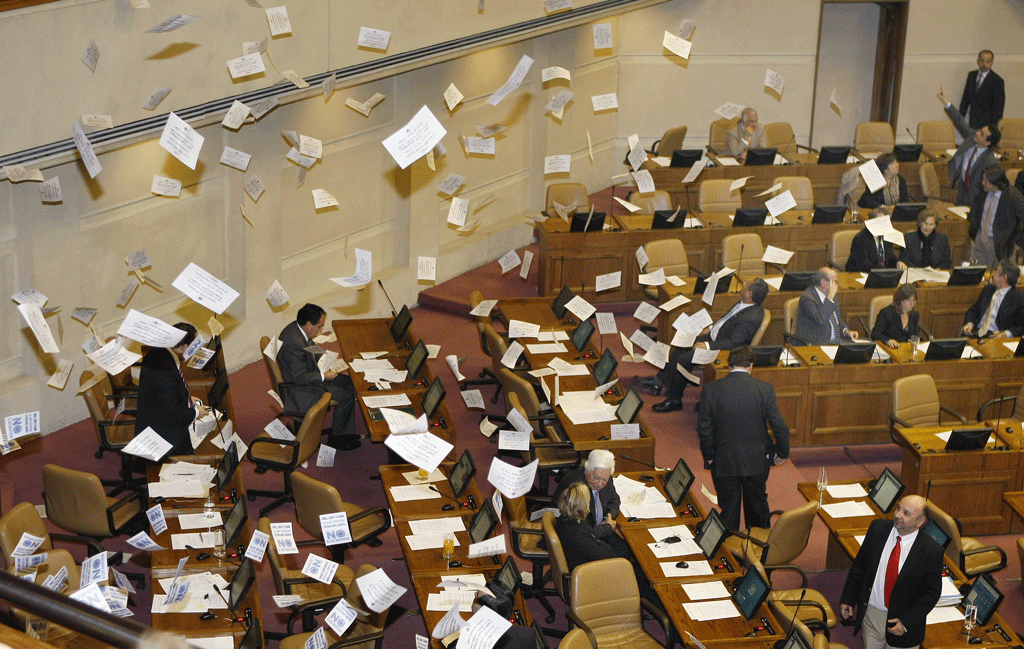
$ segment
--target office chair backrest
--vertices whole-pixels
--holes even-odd
[[[632,564],[625,558],[614,558],[588,562],[577,566],[573,572],[571,582],[571,608],[592,631],[598,637],[635,629],[641,626],[641,612],[639,592]]]
[[[271,338],[267,336],[262,336],[260,342],[260,354],[264,362],[272,388],[282,399],[284,398],[280,391],[279,385],[284,381],[283,376],[276,358],[271,358],[262,352],[270,344]]]
[[[766,148],[775,148],[779,154],[791,161],[792,161],[798,150],[794,132],[790,123],[786,122],[777,122],[764,125],[765,137],[765,144]]]
[[[764,252],[763,244],[759,234],[747,232],[740,234],[733,234],[725,236],[722,240],[722,265],[735,269],[740,276],[746,278],[752,275],[757,276],[765,274],[765,265],[762,259]]]
[[[555,201],[564,206],[568,206],[575,202],[577,203],[576,212],[589,212],[590,208],[590,199],[585,185],[578,183],[556,183],[547,187],[546,193],[545,208],[549,215],[556,217],[554,206]]]
[[[890,295],[880,295],[872,298],[869,307],[869,317],[867,325],[869,330],[866,333],[869,338],[877,320],[878,313],[883,309],[893,303],[893,297]]]
[[[509,498],[502,492],[502,498],[505,512],[507,516],[509,525],[513,527],[539,529],[541,524],[529,520],[529,514],[524,495],[514,498]]]
[[[940,406],[936,385],[931,375],[925,374],[920,374],[900,378],[894,381],[892,388],[892,408],[893,414],[913,427],[936,426],[940,424]]]
[[[1014,410],[1011,416],[1019,421],[1024,422],[1024,385],[1023,383],[1016,397]]]
[[[275,583],[275,590],[280,595],[284,595],[288,593],[285,583],[285,579],[289,569],[282,556],[278,553],[276,545],[273,539],[270,525],[271,523],[270,519],[266,517],[260,517],[258,524],[258,529],[272,538],[267,545],[267,553],[273,576]]]
[[[671,158],[674,151],[682,148],[688,129],[687,125],[667,130],[657,144],[655,154],[660,157],[667,157]]]
[[[858,152],[872,154],[891,153],[895,145],[892,127],[888,122],[862,122],[856,126],[854,145]]]
[[[699,188],[698,205],[699,211],[703,213],[733,213],[742,206],[742,200],[740,190],[731,190],[732,179],[712,179],[702,181]]]
[[[27,533],[45,539],[36,552],[44,552],[53,549],[52,541],[46,528],[34,506],[26,501],[14,506],[0,518],[0,547],[9,567],[15,565],[11,555],[18,546],[23,533]]]
[[[579,628],[574,628],[565,635],[558,644],[558,649],[593,649],[585,631]]]
[[[301,472],[294,472],[292,476],[292,485],[295,501],[296,519],[301,527],[314,537],[323,538],[320,523],[320,515],[344,511],[344,503],[337,489],[331,485],[314,479]]]
[[[656,211],[673,209],[671,199],[667,191],[661,190],[656,190],[653,192],[631,192],[628,199],[629,202],[639,207],[639,214],[652,214]]]
[[[961,552],[963,546],[959,528],[956,522],[952,517],[929,500],[926,505],[926,510],[928,518],[934,522],[950,539],[950,543],[946,548],[946,554],[959,562]]]
[[[944,151],[951,148],[956,149],[956,144],[953,126],[949,120],[923,121],[918,123],[916,139],[918,144],[922,145],[924,151]]]
[[[99,445],[103,447],[103,437],[99,422],[109,420],[110,414],[104,389],[104,382],[101,380],[82,392]],[[86,370],[80,375],[80,386],[95,378],[93,372]]]
[[[833,232],[830,253],[830,260],[834,267],[838,268],[841,272],[845,271],[845,267],[849,257],[853,239],[858,234],[859,230],[843,230]]]
[[[1010,185],[1015,185],[1019,173],[1022,169],[1016,168],[1012,169],[1006,169],[1006,175],[1007,179]]]
[[[357,570],[354,577],[348,586],[345,599],[352,607],[367,613],[365,616],[361,615],[356,619],[362,621],[377,631],[383,630],[389,613],[390,607],[386,608],[382,611],[378,613],[372,611],[367,605],[361,594],[361,591],[357,580],[368,574],[375,572],[378,568],[372,565],[366,564],[362,564]]]
[[[921,163],[919,167],[919,176],[923,195],[931,207],[935,203],[941,201],[942,194],[942,190],[940,182],[938,178],[934,163]]]
[[[93,474],[74,470],[52,464],[45,464],[42,469],[45,504],[48,518],[56,525],[64,529],[80,535],[97,538],[109,537],[112,533],[107,521],[106,510],[108,506],[108,498],[98,477]]]
[[[784,317],[784,328],[785,332],[791,335],[795,335],[798,323],[799,297],[787,299],[784,305],[783,313]]]
[[[783,634],[791,626],[802,638],[808,646],[816,647],[819,645],[812,645],[815,637],[819,637],[826,641],[822,649],[829,649],[828,640],[826,635],[815,636],[808,626],[801,621],[798,616],[795,620],[793,616],[797,615],[796,606],[778,598],[769,596],[767,603],[771,611],[783,626]],[[801,611],[807,612],[802,607]]]
[[[739,122],[739,118],[729,119],[722,118],[711,123],[709,130],[709,151],[722,155],[727,155],[725,151],[727,136],[727,132]]]
[[[297,465],[301,465],[317,452],[323,431],[323,426],[332,396],[329,391],[325,391],[321,397],[314,405],[310,407],[303,419],[296,437],[300,442]]]
[[[762,322],[755,333],[750,343],[750,346],[756,346],[760,345],[764,335],[772,319],[772,317],[769,309],[764,309]]]
[[[486,355],[490,356],[490,353],[484,333],[483,325],[490,324],[491,320],[490,316],[473,316],[480,338],[481,347]],[[475,309],[484,299],[481,291],[475,290],[471,292],[469,299],[471,305],[471,309]]]
[[[565,581],[569,575],[568,566],[560,539],[555,529],[555,518],[553,512],[547,511],[543,514],[542,527],[549,555],[551,575],[557,593],[564,601],[569,602],[570,593],[566,587]]]
[[[801,554],[808,544],[810,532],[818,510],[819,504],[812,500],[804,504],[783,512],[771,527],[767,540],[769,547],[766,564],[772,566],[791,563]]]
[[[507,351],[507,345],[503,337],[499,335],[490,323],[482,324],[483,338],[486,342],[486,346],[491,358],[492,371],[496,377],[505,366],[501,364],[501,360]]]
[[[498,379],[506,396],[506,403],[508,410],[515,408],[527,418],[537,416],[540,411],[540,402],[536,392],[530,383],[508,368],[502,367],[498,374]],[[539,430],[541,423],[537,421],[531,421],[535,436],[540,435]],[[553,383],[548,383],[549,387],[553,388]]]
[[[784,176],[775,178],[775,184],[781,183],[782,187],[778,191],[779,195],[789,190],[797,204],[794,210],[805,210],[810,211],[814,209],[815,202],[813,188],[809,178],[802,176]]]
[[[1002,118],[999,122],[999,128],[1002,134],[1000,142],[998,146],[999,150],[1009,153],[1013,153],[1024,149],[1024,118]]]
[[[644,247],[649,259],[644,272],[648,273],[663,269],[666,276],[674,275],[686,278],[690,273],[690,269],[687,254],[683,244],[680,239],[671,238],[657,240],[646,243]]]

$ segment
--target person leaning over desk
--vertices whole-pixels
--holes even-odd
[[[1011,259],[1003,259],[992,273],[990,284],[983,288],[978,298],[965,314],[963,327],[961,331],[964,335],[982,338],[990,337],[994,338],[1017,337],[1024,335],[1024,292],[1015,287],[1021,270]]]
[[[873,340],[880,341],[892,348],[898,348],[899,342],[909,342],[911,337],[919,335],[919,321],[920,313],[916,310],[917,294],[915,287],[911,284],[903,284],[896,289],[893,298],[893,303],[882,309],[877,315],[871,334]]]
[[[922,268],[927,267],[939,269],[948,269],[952,267],[952,260],[950,244],[947,236],[936,229],[937,220],[935,211],[927,207],[918,214],[917,225],[917,230],[905,234],[905,247],[900,256],[900,261],[909,267]]]

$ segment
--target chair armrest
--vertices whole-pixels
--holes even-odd
[[[935,338],[931,331],[923,325],[919,325],[919,330],[924,334],[926,339],[931,340]]]
[[[144,514],[147,503],[147,495],[142,491],[130,493],[114,503],[107,508],[106,512],[108,527],[112,535],[117,536],[114,518],[114,513],[132,501],[137,499],[140,509],[140,513]]]
[[[831,260],[827,260],[826,265],[839,272],[845,272],[845,268],[841,267],[835,263]]]
[[[944,406],[940,405],[940,411],[943,411],[957,418],[964,424],[968,424],[967,419],[958,413]]]
[[[827,637],[829,635],[829,631],[827,623],[828,618],[827,613],[822,605],[817,602],[803,598],[805,599],[787,600],[775,600],[785,605],[794,607],[799,606],[801,609],[810,607],[816,609],[820,617],[819,621],[809,623],[803,622],[813,630],[820,629],[824,631]]]
[[[662,609],[652,602],[644,598],[640,598],[641,607],[653,616],[658,621],[661,626],[666,639],[666,646],[670,647],[674,646],[674,643],[672,634],[673,628],[670,624],[668,617]]]
[[[378,506],[367,509],[348,517],[350,528],[352,523],[361,519],[372,516],[374,517],[381,516],[383,520],[382,524],[357,540],[353,535],[353,545],[360,543],[369,538],[377,536],[391,527],[392,521],[390,512],[387,508]]]
[[[860,151],[853,147],[851,147],[850,154],[858,158],[862,162],[866,162],[868,159]]]
[[[282,579],[286,594],[292,594],[291,586],[302,584],[318,584],[323,583],[318,580],[308,577],[300,577],[296,578],[288,578]],[[326,598],[322,600],[316,600],[313,602],[305,602],[295,606],[299,607],[303,604],[321,602],[329,602],[341,599],[339,596],[334,598]],[[347,594],[347,590],[346,585],[335,578],[332,581],[332,583],[342,588],[343,593]]]
[[[101,544],[94,539],[82,536],[56,533],[49,533],[51,540],[59,540],[71,543],[77,543],[87,546],[87,556],[93,556],[105,551]]]
[[[773,262],[765,262],[767,265],[772,267],[776,269],[779,273],[784,275],[786,273],[786,269],[782,266]]]
[[[297,461],[300,443],[297,439],[285,440],[275,438],[269,437],[256,437],[250,443],[246,456],[251,462],[268,464],[276,467],[295,466]],[[265,459],[258,459],[253,457],[253,450],[259,445],[271,445],[292,446],[292,458],[290,462],[286,463],[281,463],[273,460]]]
[[[716,155],[721,155],[721,153],[710,145],[706,145],[706,148],[709,154]]]
[[[965,573],[965,561],[967,556],[972,556],[989,552],[998,552],[1000,556],[1000,563],[998,567],[988,572],[993,572],[1001,570],[1007,565],[1007,557],[1005,551],[1000,547],[992,545],[966,550],[962,550],[960,557],[960,570]]]
[[[108,428],[116,426],[128,426],[132,425],[133,419],[126,417],[124,421],[102,420],[96,422],[99,429],[103,445],[110,448],[119,450],[125,447],[128,443],[122,444],[115,444],[111,442],[107,432]]]
[[[546,549],[542,551],[532,552],[524,551],[521,545],[520,538],[524,536],[532,536],[543,537],[543,531],[518,527],[509,525],[509,530],[512,536],[512,547],[515,554],[524,560],[536,561],[549,558],[549,554]]]
[[[736,530],[730,530],[729,535],[734,536],[738,538],[745,539],[747,543],[752,543],[762,548],[761,555],[759,559],[763,564],[769,550],[769,543],[755,538],[746,533]]]
[[[862,316],[857,316],[858,320],[860,321],[861,325],[866,337],[870,339],[871,334],[871,330],[869,329],[865,320]]]
[[[777,570],[788,572],[797,572],[801,577],[801,584],[800,588],[806,588],[808,583],[808,579],[806,574],[802,568],[793,564],[778,564],[776,565],[765,565],[765,570],[770,580],[772,573]]]
[[[657,148],[661,141],[661,137],[659,139],[653,142],[651,146],[649,151],[652,155],[657,156]]]
[[[321,539],[309,539],[307,540],[295,541],[297,547],[312,547],[316,546],[323,547],[327,547]]]
[[[1002,403],[1009,401],[1016,402],[1017,396],[1013,395],[1014,396],[1005,396],[989,400],[982,404],[977,413],[976,421],[981,422],[985,419],[983,416],[985,411],[990,406],[997,403]]]
[[[591,629],[570,609],[565,612],[566,617],[569,622],[570,631],[574,625],[585,632],[590,642],[593,649],[598,649],[598,643],[596,637]]]
[[[808,342],[792,334],[787,333],[783,332],[783,336],[785,341],[792,340],[798,342],[802,346],[808,346],[809,344]]]
[[[289,616],[287,629],[289,635],[295,633],[293,627],[296,620],[300,619],[306,614],[316,615],[317,613],[326,611],[330,607],[338,603],[344,597],[334,597],[314,601],[304,602],[290,607],[292,612]],[[286,587],[286,591],[290,593],[290,588]]]
[[[373,641],[375,649],[380,649],[383,638],[383,630],[373,633],[351,638],[343,639],[329,646],[329,649],[340,649],[344,647],[359,645]]]
[[[905,428],[911,428],[912,426],[907,422],[896,415],[890,414],[889,417],[890,425],[898,425]]]

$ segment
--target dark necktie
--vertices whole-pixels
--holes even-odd
[[[179,371],[179,376],[181,377],[183,385],[185,386],[186,392],[189,396],[189,406],[192,407],[193,405],[193,400],[190,393],[188,393],[188,387],[183,374],[183,369],[179,363],[178,369]]]
[[[886,258],[884,246],[882,237],[877,237],[877,248],[879,263],[879,267],[886,267]]]

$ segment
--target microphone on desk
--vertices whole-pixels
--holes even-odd
[[[850,451],[848,445],[843,447],[844,452],[850,459],[867,473],[872,479],[869,483],[869,488],[873,487],[877,479],[875,475],[864,465],[855,458]]]
[[[915,136],[910,130],[909,128],[904,128],[911,137],[915,144],[918,144],[917,138]]]
[[[428,485],[428,489],[437,493],[443,497],[448,499],[455,503],[461,507],[469,507],[469,501],[463,502],[458,500],[453,497],[439,491],[435,485],[432,484]]]
[[[438,421],[431,424],[432,427],[440,427],[444,429],[448,428],[445,418],[442,416],[438,418]]]
[[[378,278],[378,284],[382,290],[391,307],[391,312],[393,317],[397,317],[397,312],[392,301],[391,301],[389,296],[381,280]]]
[[[228,607],[228,610],[233,613],[230,603],[224,596],[221,590],[218,585],[214,584],[213,583],[213,587],[217,594]],[[248,618],[239,616],[235,618],[222,618],[225,619],[229,619],[233,623],[242,623]],[[248,611],[252,610],[247,608],[247,615],[251,615]]]
[[[649,462],[635,458],[623,453],[621,456],[622,459],[629,460],[649,467],[659,471],[664,471],[666,470],[650,462]]]
[[[745,244],[741,244],[741,248],[737,270],[737,277],[742,270],[743,257],[745,248]],[[739,290],[739,286],[735,292],[738,293],[740,289]]]
[[[196,560],[201,561],[208,559],[212,556],[210,553],[197,549],[190,545],[183,546],[188,550],[197,552]]]
[[[793,629],[798,613],[806,594],[806,587],[801,591],[801,595],[786,633],[784,637],[788,638]],[[786,643],[786,638],[776,641],[773,646],[773,649],[783,649]]]

